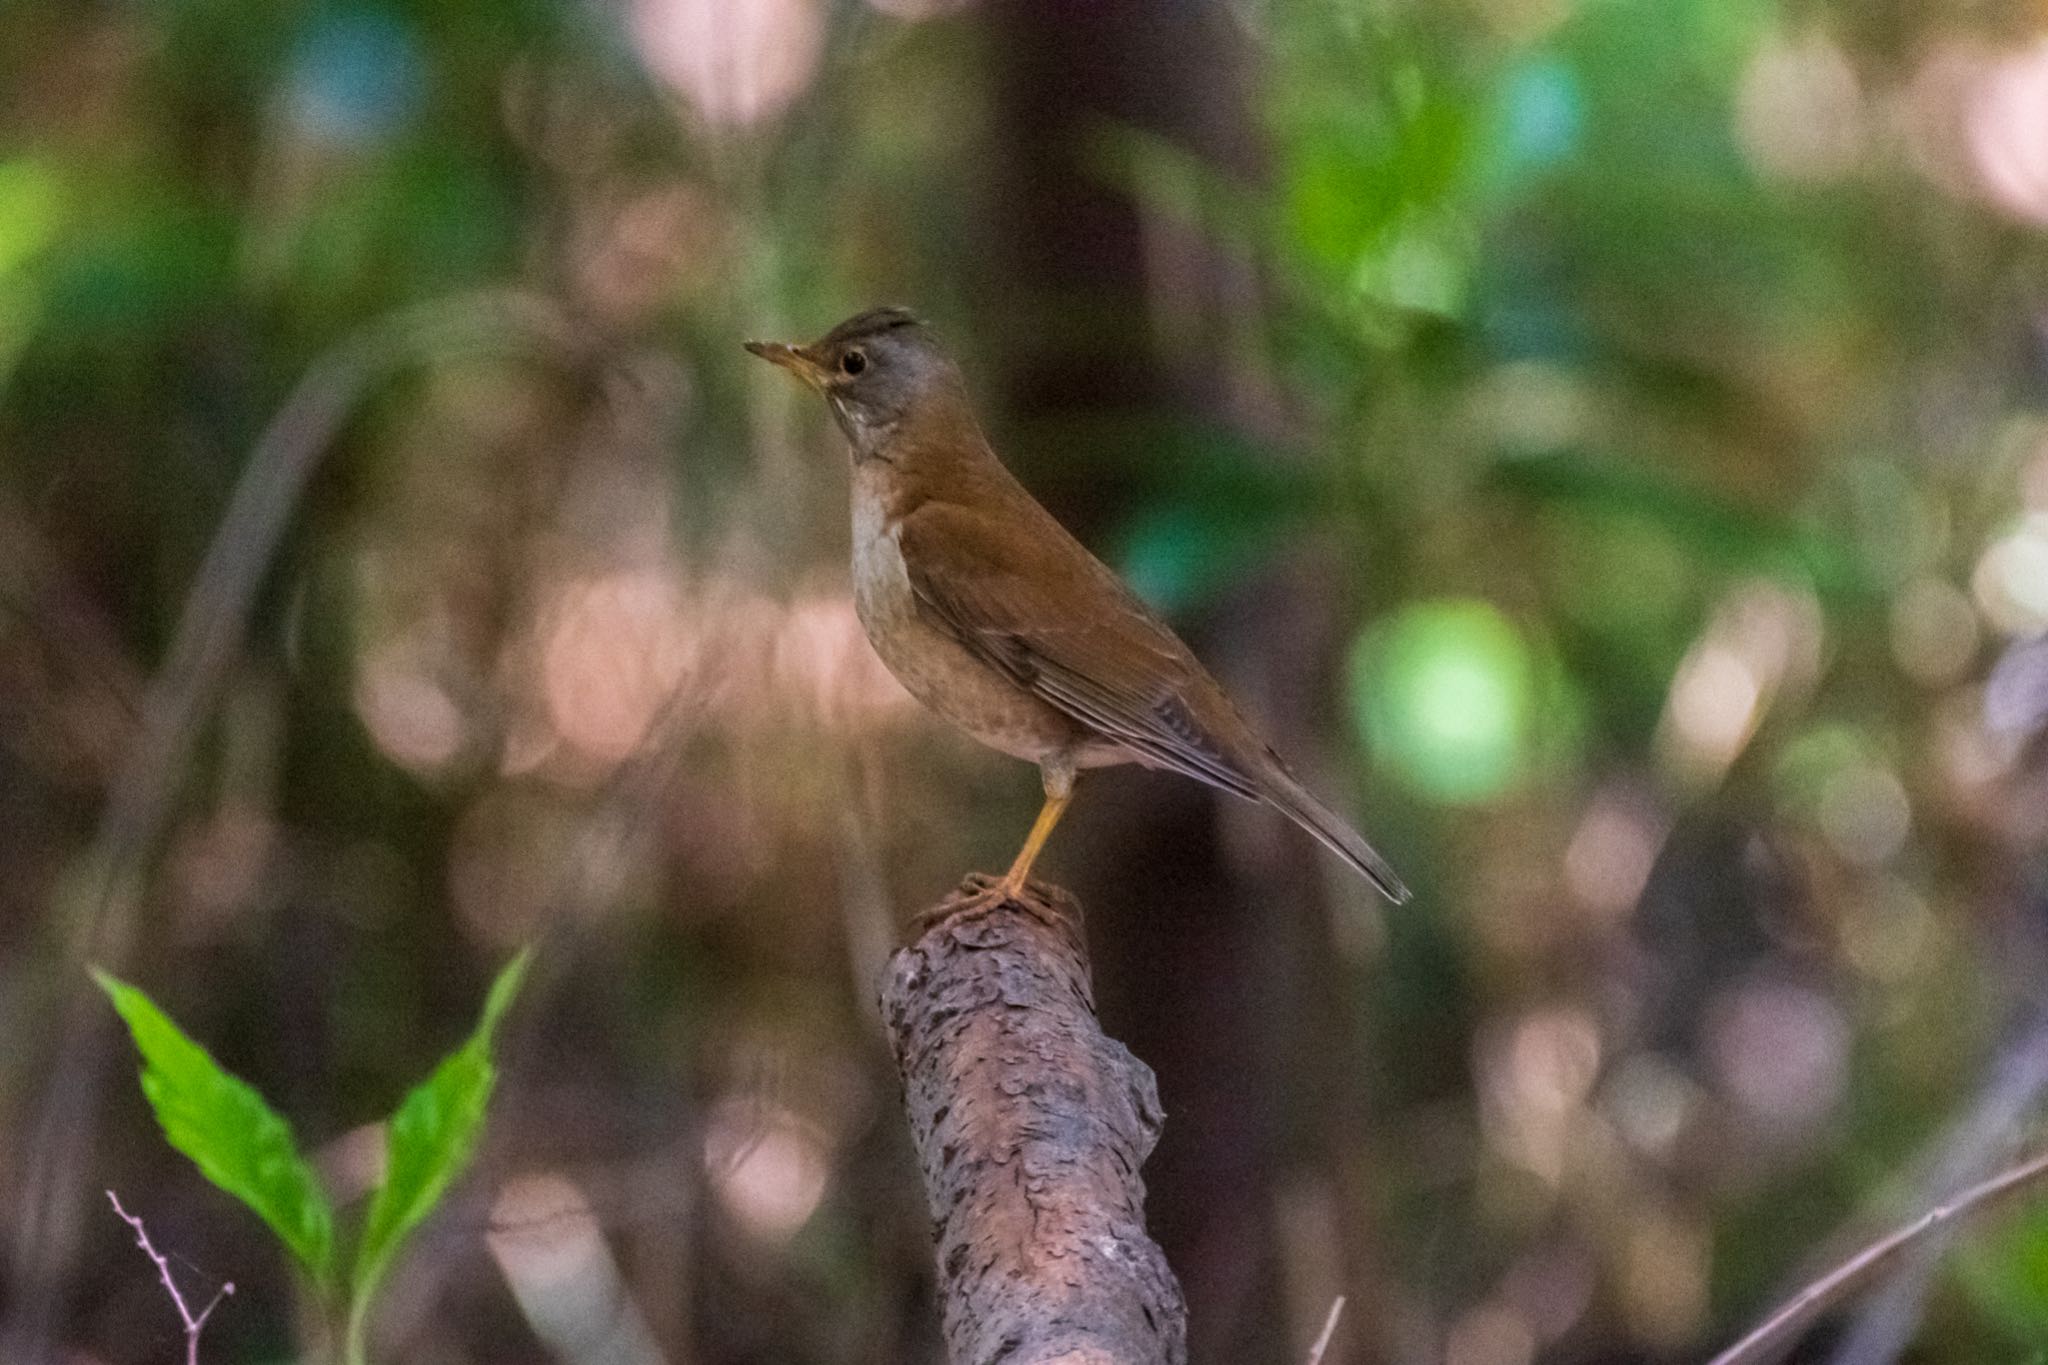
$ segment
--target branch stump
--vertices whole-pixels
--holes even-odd
[[[979,874],[920,917],[917,940],[893,956],[881,1004],[895,1053],[934,1228],[947,1352],[951,1365],[1184,1365],[1186,1316],[1180,1288],[1144,1225],[1141,1167],[1164,1122],[1152,1072],[1097,1023],[1078,904],[1064,891],[1034,883],[1021,898],[1004,898]]]

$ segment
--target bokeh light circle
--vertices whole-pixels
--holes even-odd
[[[1448,804],[1478,803],[1505,792],[1524,770],[1531,745],[1536,671],[1529,646],[1515,626],[1493,606],[1477,599],[1438,599],[1409,606],[1362,635],[1352,656],[1352,690],[1355,718],[1377,762],[1403,785],[1432,800]]]

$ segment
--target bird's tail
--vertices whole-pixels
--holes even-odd
[[[1332,811],[1283,770],[1267,773],[1262,793],[1266,801],[1294,821],[1358,871],[1395,905],[1406,903],[1412,894],[1384,858],[1342,818]]]

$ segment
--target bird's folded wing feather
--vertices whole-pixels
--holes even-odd
[[[954,503],[926,502],[899,521],[898,544],[921,613],[974,654],[1065,715],[1129,749],[1139,758],[1253,799],[1260,793],[1237,756],[1251,736],[1217,733],[1224,725],[1242,731],[1242,724],[1184,644],[1113,574],[1043,512],[1026,527]]]

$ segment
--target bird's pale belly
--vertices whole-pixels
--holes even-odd
[[[1073,722],[979,660],[955,639],[921,618],[901,553],[879,516],[863,517],[862,499],[856,499],[852,572],[856,610],[874,649],[893,674],[919,702],[987,745],[1009,755],[1037,763],[1064,752],[1084,761],[1098,756],[1075,753],[1078,748],[1090,748],[1087,735]]]

